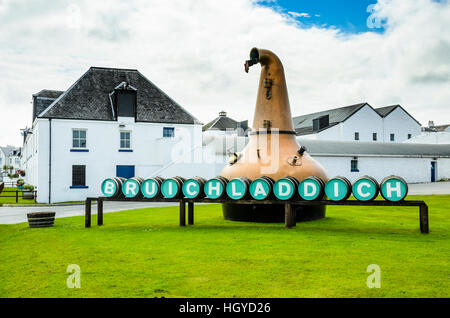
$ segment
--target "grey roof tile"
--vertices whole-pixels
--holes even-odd
[[[201,124],[197,119],[162,91],[138,71],[133,69],[122,69],[110,68],[92,67],[83,75],[66,91],[60,96],[43,112],[38,116],[45,118],[79,119],[86,120],[115,120],[113,115],[109,98],[109,94],[122,82],[126,82],[137,89],[137,121],[142,122],[174,123],[183,124]]]

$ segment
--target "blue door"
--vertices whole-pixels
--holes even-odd
[[[436,162],[434,161],[432,162],[431,163],[431,182],[435,182],[436,176]]]
[[[131,178],[135,176],[135,166],[129,166],[119,165],[117,166],[116,167],[116,176],[126,178],[126,179]]]

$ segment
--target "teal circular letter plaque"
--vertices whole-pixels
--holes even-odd
[[[381,194],[383,198],[389,201],[400,201],[404,199],[407,195],[408,189],[406,181],[399,177],[393,176],[384,179],[380,187],[381,189]]]
[[[116,182],[112,179],[109,179],[109,178],[103,181],[101,185],[101,190],[102,194],[106,197],[111,197],[115,195],[117,191],[117,186]]]
[[[293,182],[290,180],[286,178],[282,178],[275,182],[273,189],[274,195],[280,200],[288,200],[292,198],[294,194],[295,190],[295,186]]]
[[[374,181],[368,178],[359,178],[359,179],[355,181],[352,187],[352,192],[354,197],[359,201],[370,201],[374,199],[375,199],[378,194],[378,184],[374,183]]]
[[[174,198],[177,194],[178,190],[178,185],[176,181],[172,179],[167,179],[162,183],[161,187],[161,191],[164,197],[168,199]]]
[[[348,197],[350,190],[347,183],[343,180],[339,178],[332,178],[326,183],[325,188],[325,193],[330,200],[335,201],[339,201],[344,200]]]
[[[221,197],[224,191],[224,187],[221,182],[217,179],[209,179],[205,184],[204,188],[206,196],[211,199],[217,199],[217,198]]]
[[[310,201],[318,199],[323,190],[324,189],[321,189],[322,186],[317,180],[313,179],[305,178],[300,184],[298,188],[299,195],[300,195],[302,199]]]
[[[151,179],[148,179],[144,181],[141,186],[141,191],[144,197],[149,198],[153,198],[158,194],[159,190],[159,186],[157,182],[155,180]]]
[[[140,185],[139,184],[136,180],[130,179],[129,179],[125,181],[122,186],[122,193],[128,198],[132,198],[136,197],[139,193],[140,189]]]
[[[256,200],[263,200],[267,198],[269,196],[270,192],[270,187],[267,181],[261,179],[257,179],[252,182],[250,186],[250,193],[252,197]]]
[[[200,193],[200,186],[198,182],[196,180],[192,179],[189,179],[185,181],[182,187],[182,190],[185,197],[188,198],[193,199],[197,197]]]

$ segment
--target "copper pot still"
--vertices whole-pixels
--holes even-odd
[[[230,180],[239,177],[245,177],[254,180],[262,176],[268,176],[275,180],[288,176],[293,177],[300,181],[309,176],[316,176],[326,182],[328,178],[324,168],[309,155],[302,146],[297,143],[291,113],[286,83],[283,66],[279,58],[269,50],[253,48],[250,53],[250,60],[245,61],[245,71],[248,72],[251,66],[259,63],[261,67],[261,72],[252,129],[249,133],[249,142],[240,154],[234,156],[232,161],[223,169],[220,175]],[[250,205],[230,204],[223,204],[223,211],[225,219],[239,221],[262,222],[282,222],[284,218],[284,204],[269,205],[259,204]],[[318,219],[325,217],[325,206],[296,206],[297,221],[302,221]]]

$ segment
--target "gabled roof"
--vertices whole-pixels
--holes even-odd
[[[420,122],[419,122],[411,115],[400,105],[396,104],[398,105],[384,106],[386,107],[375,108],[375,111],[383,118],[387,116],[396,109],[399,108],[401,109],[409,116],[421,126]]]
[[[33,94],[33,120],[42,112],[49,106],[60,96],[65,92],[61,91],[44,89],[39,92],[35,94]]]
[[[331,127],[344,121],[350,117],[360,109],[366,105],[371,106],[367,103],[361,103],[352,105],[319,112],[293,117],[293,121],[295,132],[296,130],[297,135],[305,135],[310,134],[324,130]],[[329,125],[318,131],[313,131],[313,119],[324,116],[329,115]]]
[[[226,131],[227,129],[231,129],[235,130],[238,126],[238,122],[226,116],[226,114],[227,113],[221,112],[219,116],[210,122],[203,126],[202,130],[204,131],[209,130],[217,130]]]
[[[62,92],[64,91],[43,89],[39,92],[35,94],[33,94],[33,97],[38,97],[55,99],[57,98],[65,92]]]
[[[450,131],[450,124],[446,124],[448,125],[438,125],[430,127],[424,127],[422,130],[426,132],[443,132]]]
[[[137,99],[136,120],[140,122],[172,123],[185,124],[201,124],[198,120],[172,99],[138,71],[134,69],[124,69],[110,68],[92,67],[83,75],[66,91],[61,95],[37,117],[46,118],[77,119],[84,120],[116,120],[111,107],[111,103],[109,95],[121,83],[125,82],[137,89]]]
[[[20,153],[21,149],[20,147],[16,147],[8,145],[4,147],[0,147],[0,148],[6,157],[13,155],[15,151],[17,153],[14,155],[18,155]]]

